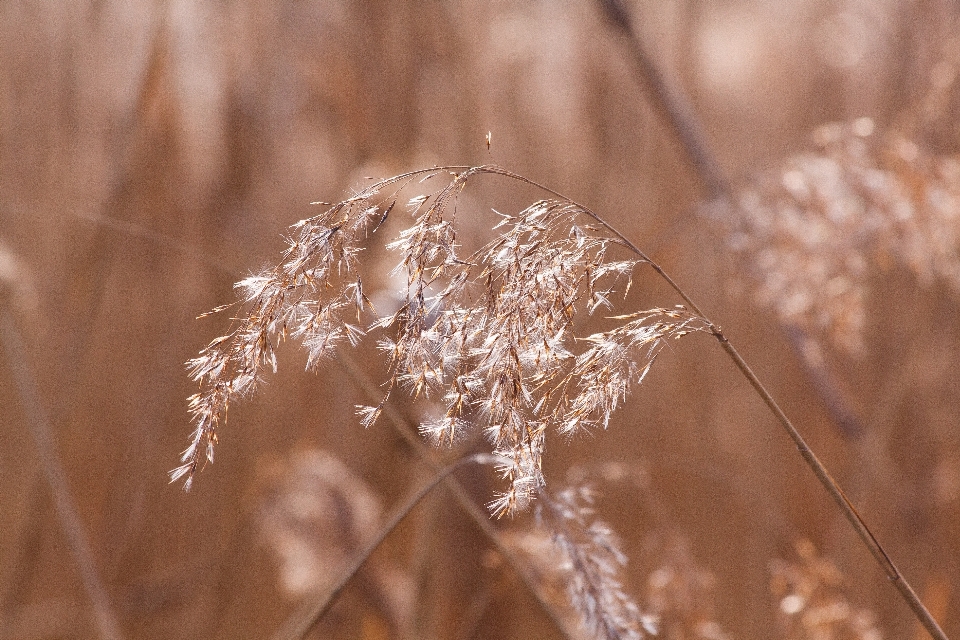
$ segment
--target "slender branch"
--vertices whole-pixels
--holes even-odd
[[[684,301],[690,309],[708,323],[714,335],[737,367],[754,388],[794,442],[805,461],[828,492],[924,627],[935,639],[946,640],[946,635],[912,589],[841,489],[809,447],[789,419],[718,326],[714,325],[670,277],[655,263],[621,234],[593,213],[586,211],[623,241],[649,264],[674,290]],[[699,123],[683,94],[674,90],[645,51],[621,0],[598,0],[601,10],[610,23],[625,35],[632,58],[639,70],[639,79],[652,98],[654,105],[678,138],[692,165],[708,188],[710,197],[715,199],[733,194],[732,188],[709,150]],[[859,428],[851,412],[840,406],[841,411],[833,411],[841,426]],[[828,408],[836,409],[839,398],[831,396],[833,402]]]
[[[922,624],[935,639],[946,640],[945,635],[859,515],[854,507],[773,398],[720,329],[661,267],[623,234],[590,209],[546,186],[495,165],[484,165],[470,168],[458,167],[438,167],[410,172],[377,184],[381,187],[385,184],[396,184],[430,172],[450,172],[456,185],[461,188],[472,175],[490,174],[497,175],[536,187],[571,204],[604,227],[627,248],[647,263],[676,293],[693,313],[700,317],[738,368],[765,403],[800,450],[802,457],[831,496],[855,530]],[[478,523],[486,532],[490,526],[484,515],[477,517],[473,513],[478,510],[465,495],[461,501]],[[320,616],[328,605],[325,601],[319,607]],[[307,631],[315,622],[315,617],[308,621]],[[402,418],[396,418],[397,423],[406,423]],[[539,595],[534,585],[532,593]],[[400,429],[400,433],[407,435],[405,429]],[[519,574],[527,581],[522,570]],[[497,540],[495,533],[490,538]],[[545,606],[547,613],[552,611]],[[373,395],[379,399],[379,393]]]
[[[625,36],[630,55],[639,72],[638,77],[648,94],[654,97],[652,104],[679,139],[683,151],[708,189],[710,199],[716,199],[732,193],[732,188],[705,142],[706,137],[685,95],[673,88],[645,50],[639,37],[634,29],[628,13],[621,0],[597,0],[606,19]]]
[[[797,446],[804,460],[827,491],[918,619],[935,640],[947,640],[947,637],[856,510],[854,506],[811,449],[776,401],[766,389],[740,354],[723,333],[719,326],[712,322],[680,286],[654,261],[619,231],[590,209],[539,183],[505,170],[494,172],[542,189],[574,205],[607,229],[627,247],[648,264],[676,293],[691,311],[700,317],[728,355],[774,415],[780,424]]]
[[[455,477],[445,477],[443,481],[445,489],[452,494],[461,507],[496,548],[498,552],[512,568],[559,632],[569,640],[575,636],[553,606],[543,596],[536,577],[521,557],[503,542],[500,534],[492,523],[488,512],[478,506],[461,483]],[[415,426],[389,403],[384,406],[384,415],[391,423],[396,431],[410,448],[419,456],[422,461],[437,474],[443,468],[430,454],[431,450],[414,434]],[[382,398],[382,390],[374,384],[355,361],[345,351],[337,354],[337,362],[369,398],[373,402],[379,402]]]
[[[357,556],[352,564],[344,573],[332,589],[317,600],[308,602],[295,612],[274,636],[276,640],[293,640],[305,638],[329,610],[343,590],[373,553],[419,503],[428,494],[451,474],[462,466],[472,463],[483,464],[494,464],[499,460],[496,456],[485,454],[476,454],[459,460],[439,470],[435,476],[400,506],[381,529],[377,537]]]

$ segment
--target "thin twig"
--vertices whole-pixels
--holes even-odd
[[[8,309],[0,307],[0,339],[22,403],[31,435],[34,441],[42,470],[52,493],[56,514],[78,567],[82,583],[90,601],[99,636],[105,640],[121,640],[123,636],[116,616],[111,606],[110,599],[97,570],[91,546],[71,493],[68,480],[57,452],[50,422],[39,396],[34,377],[28,363],[28,355],[19,331]]]
[[[926,629],[939,640],[946,637],[840,488],[814,454],[776,402],[723,333],[664,270],[623,234],[590,209],[546,186],[496,165],[484,165],[470,168],[456,167],[437,167],[409,172],[381,182],[346,202],[361,201],[388,184],[405,184],[415,176],[432,173],[449,172],[453,178],[451,184],[443,190],[437,198],[456,198],[470,177],[487,174],[505,177],[537,188],[556,197],[603,226],[622,246],[628,249],[649,265],[676,293],[714,336],[763,400],[798,447],[805,461],[830,495]],[[201,361],[198,367],[221,371],[225,356],[218,352]],[[200,456],[198,444],[206,433],[198,428],[195,440],[184,459]],[[195,461],[175,471],[174,478],[194,472]],[[203,416],[218,415],[224,405],[205,410]],[[214,436],[211,428],[206,449],[212,446]],[[226,403],[222,398],[211,396],[211,402]],[[477,520],[482,527],[486,514]],[[382,393],[375,391],[372,396],[379,399]],[[202,378],[209,374],[202,372],[195,377]],[[266,329],[258,328],[259,336]],[[228,338],[222,337],[216,345]],[[271,299],[261,304],[273,303]],[[471,502],[465,498],[465,506]]]
[[[642,42],[634,29],[628,13],[621,0],[598,0],[601,10],[609,22],[625,35],[632,61],[638,68],[638,77],[649,95],[653,97],[653,106],[680,140],[683,151],[708,189],[709,199],[716,199],[732,193],[732,188],[706,143],[706,137],[685,95],[672,87],[644,49]]]
[[[711,322],[665,272],[615,230],[610,230],[625,241],[657,271],[680,296],[690,308],[708,323],[723,348],[777,418],[781,425],[795,443],[803,458],[844,514],[855,530],[924,627],[934,638],[946,640],[946,636],[842,491],[790,421],[741,356],[716,325]],[[706,144],[704,135],[698,121],[684,96],[672,88],[646,53],[621,0],[598,0],[603,13],[614,26],[626,35],[632,57],[640,71],[639,76],[658,110],[678,137],[691,163],[707,186],[711,198],[728,197],[734,193]],[[846,429],[860,430],[853,413],[838,403],[840,397],[830,396],[833,402],[828,406]],[[599,217],[591,213],[599,221],[609,228]]]
[[[811,450],[797,430],[769,392],[765,388],[739,353],[716,324],[712,322],[686,292],[667,274],[665,270],[622,233],[589,208],[542,184],[496,165],[482,165],[465,169],[461,167],[435,167],[431,169],[413,171],[385,181],[381,184],[406,181],[417,175],[447,171],[454,175],[454,181],[462,188],[468,178],[475,175],[497,175],[529,185],[551,194],[575,207],[602,226],[624,246],[649,265],[675,292],[690,310],[702,320],[737,367],[762,399],[797,446],[804,460],[833,499],[853,528],[887,575],[918,619],[936,640],[946,640],[946,636],[921,602],[913,589],[900,572],[831,475]]]
[[[513,178],[527,184],[537,187],[574,205],[607,229],[627,247],[642,259],[673,289],[691,311],[700,317],[734,363],[758,394],[796,445],[801,455],[814,474],[833,499],[860,538],[926,630],[937,640],[948,640],[946,636],[936,621],[923,604],[912,587],[899,570],[826,468],[812,451],[780,406],[766,389],[740,354],[723,333],[719,326],[712,322],[697,305],[663,269],[623,234],[590,209],[543,185],[514,173],[502,169],[488,172]]]
[[[496,548],[498,552],[514,570],[525,586],[560,633],[569,640],[575,636],[555,609],[543,596],[539,587],[539,581],[521,557],[503,542],[500,533],[491,522],[489,513],[477,505],[462,484],[455,477],[448,477],[443,480],[444,486],[454,497],[461,507]],[[383,414],[391,423],[396,431],[406,443],[434,473],[438,473],[443,467],[430,455],[431,451],[414,432],[417,426],[388,403],[384,406]],[[373,402],[379,402],[382,398],[382,390],[374,384],[353,359],[345,351],[337,354],[337,362],[369,398]]]
[[[305,638],[329,610],[348,583],[358,572],[373,553],[419,503],[428,494],[451,474],[465,464],[475,463],[480,464],[497,464],[498,457],[487,454],[476,454],[461,459],[439,470],[434,477],[402,504],[382,527],[378,535],[355,559],[351,566],[344,571],[339,581],[326,593],[317,600],[308,602],[295,612],[274,636],[276,640],[295,640]]]

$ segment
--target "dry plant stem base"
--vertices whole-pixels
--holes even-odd
[[[362,551],[333,588],[318,600],[308,602],[298,611],[289,620],[274,636],[274,640],[294,640],[306,638],[317,623],[324,617],[343,590],[373,553],[417,505],[428,494],[456,470],[469,463],[486,464],[497,464],[498,457],[485,454],[476,454],[459,460],[442,469],[427,483],[398,508],[380,531],[377,537]]]

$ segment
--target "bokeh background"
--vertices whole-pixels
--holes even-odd
[[[596,1],[347,0],[14,2],[0,3],[0,304],[3,314],[0,397],[0,638],[270,638],[310,594],[326,587],[396,503],[431,477],[430,468],[389,422],[361,429],[352,407],[371,401],[341,362],[309,375],[295,343],[282,348],[280,370],[254,399],[233,407],[216,458],[188,495],[166,482],[191,429],[185,399],[195,391],[182,364],[228,326],[225,316],[195,317],[233,299],[232,283],[278,258],[289,225],[316,212],[311,201],[337,201],[376,178],[435,164],[497,163],[557,189],[600,212],[655,257],[736,343],[849,494],[949,634],[960,635],[960,410],[958,300],[955,288],[917,274],[881,250],[865,275],[863,348],[851,354],[821,339],[830,375],[811,368],[789,323],[752,294],[751,276],[731,249],[722,211],[639,80],[626,35],[610,26]],[[631,560],[624,575],[643,606],[661,611],[669,638],[923,638],[924,634],[755,395],[709,336],[691,336],[665,352],[606,433],[549,445],[547,476],[558,485],[589,481],[599,490],[598,513],[616,529]],[[927,156],[948,160],[958,149],[954,87],[958,7],[945,0],[695,0],[626,1],[638,39],[671,86],[688,97],[722,172],[743,189],[799,152],[816,152],[814,134],[823,123],[869,118],[871,140],[899,131]],[[442,488],[430,496],[385,543],[318,627],[316,638],[562,638],[490,541]],[[834,611],[848,635],[819,635],[796,622],[798,601],[783,598],[784,561],[848,606]],[[481,221],[490,206],[523,208],[531,194],[486,183],[466,200]],[[529,517],[496,523],[505,542],[536,556]],[[651,306],[679,303],[655,278],[642,277],[630,303]],[[479,505],[489,499],[497,479],[483,468],[457,474]],[[374,385],[385,373],[372,350],[349,356]],[[854,430],[837,419],[837,401],[858,421]],[[909,184],[922,193],[929,176],[919,171]],[[370,246],[371,263],[390,257]],[[367,287],[388,296],[385,280]]]

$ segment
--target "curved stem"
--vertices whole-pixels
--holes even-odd
[[[601,225],[652,268],[676,293],[690,310],[706,323],[710,331],[733,362],[761,398],[796,445],[802,457],[834,501],[922,625],[937,640],[948,640],[946,635],[881,545],[842,490],[807,444],[799,432],[773,397],[767,390],[737,350],[728,340],[718,325],[714,324],[677,283],[654,261],[624,235],[589,208],[539,183],[499,167],[488,166],[477,169],[511,178],[538,188],[571,204]]]
[[[476,454],[459,460],[442,469],[427,483],[399,507],[381,529],[379,533],[357,557],[330,591],[317,600],[308,602],[287,621],[274,637],[278,640],[288,639],[292,640],[305,638],[319,621],[324,617],[343,590],[373,553],[417,505],[428,494],[451,474],[465,464],[475,463],[480,464],[494,464],[497,460],[496,456],[487,454]]]
[[[454,477],[447,476],[443,481],[444,486],[484,534],[510,566],[563,637],[570,640],[575,636],[552,604],[545,599],[536,577],[516,551],[505,544],[501,535],[491,521],[489,513],[477,505],[462,484]],[[425,464],[438,473],[443,468],[430,454],[430,450],[415,433],[415,423],[405,417],[389,403],[384,406],[384,415],[392,424],[397,433]],[[369,398],[371,402],[379,402],[383,394],[382,389],[372,382],[357,363],[347,353],[341,352],[337,357],[337,362]]]
[[[737,367],[754,388],[797,446],[803,458],[833,499],[924,627],[935,639],[946,640],[946,636],[942,630],[866,525],[852,504],[820,461],[813,453],[797,430],[739,353],[723,334],[662,269],[592,212],[587,212],[623,240],[655,270],[680,296],[691,310],[709,324],[714,335]],[[626,36],[631,55],[640,72],[639,77],[650,95],[654,96],[654,105],[678,137],[691,163],[707,186],[712,199],[732,194],[730,186],[704,141],[705,137],[684,96],[672,89],[644,49],[621,0],[598,0],[601,10],[614,27]],[[857,424],[846,411],[835,412],[849,424]]]

